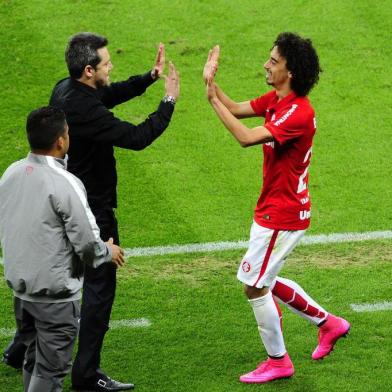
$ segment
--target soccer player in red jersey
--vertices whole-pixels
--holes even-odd
[[[272,91],[250,101],[235,102],[226,95],[214,80],[217,69],[220,49],[218,45],[210,51],[204,70],[203,77],[207,87],[207,97],[212,107],[221,121],[242,147],[262,144],[264,157],[263,168],[263,186],[255,210],[248,249],[239,267],[237,277],[245,286],[245,291],[253,310],[262,341],[268,354],[268,359],[260,364],[255,370],[240,377],[240,381],[247,383],[263,383],[282,378],[291,377],[294,373],[294,368],[285,348],[281,326],[281,313],[275,298],[295,312],[319,327],[318,345],[311,356],[315,360],[323,358],[331,352],[337,340],[348,333],[350,325],[346,320],[330,314],[319,305],[295,282],[277,276],[286,258],[300,241],[310,224],[311,204],[308,188],[308,171],[312,153],[312,143],[316,128],[315,114],[307,96],[319,79],[320,68],[317,54],[310,40],[288,32],[279,34],[264,65],[267,84],[273,87]],[[265,117],[264,125],[250,129],[238,119],[258,116]]]

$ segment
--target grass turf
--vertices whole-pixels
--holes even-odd
[[[129,260],[127,266],[119,271],[118,290],[112,320],[148,318],[153,325],[143,328],[110,330],[106,338],[102,358],[102,367],[114,378],[134,381],[139,392],[232,391],[258,390],[259,386],[245,386],[238,382],[239,375],[252,369],[265,357],[252,312],[235,277],[238,262],[243,252],[231,252],[136,258]],[[275,382],[262,387],[266,392],[278,389],[290,391],[388,391],[392,386],[390,378],[392,358],[389,348],[392,343],[390,332],[391,311],[356,313],[350,309],[350,303],[379,302],[390,300],[391,252],[390,241],[302,247],[296,249],[280,275],[298,281],[321,304],[329,311],[347,318],[353,325],[349,338],[340,340],[335,351],[323,361],[315,362],[309,358],[317,342],[317,328],[283,308],[285,342],[297,370],[293,379]],[[21,375],[3,365],[0,368],[0,385],[7,385],[7,392],[20,391]],[[0,293],[4,300],[0,308],[4,317],[3,325],[9,329],[13,326],[11,294],[2,281]],[[70,391],[69,377],[66,378],[65,391]],[[0,344],[5,345],[9,338],[1,337]]]
[[[276,3],[249,0],[185,1],[159,1],[149,4],[144,1],[17,1],[4,0],[0,9],[0,61],[3,78],[0,93],[0,174],[12,162],[25,156],[28,150],[23,129],[26,116],[31,109],[47,104],[53,84],[66,75],[63,53],[68,36],[79,31],[94,31],[108,36],[114,68],[111,80],[119,80],[147,70],[153,63],[157,43],[166,42],[167,58],[173,60],[182,75],[182,91],[171,126],[159,140],[143,152],[116,151],[119,176],[119,219],[122,242],[125,247],[247,239],[253,209],[260,187],[261,152],[259,147],[242,150],[223,128],[206,102],[201,73],[208,49],[218,42],[223,52],[217,81],[234,100],[249,99],[265,92],[263,64],[274,39],[280,31],[296,31],[312,39],[319,53],[324,72],[311,97],[316,110],[318,125],[311,168],[310,188],[313,200],[311,233],[382,230],[391,229],[392,192],[388,182],[392,145],[389,141],[392,122],[390,99],[391,83],[389,75],[391,49],[389,43],[392,8],[387,0],[373,3],[367,0],[327,1],[283,1]],[[109,331],[104,347],[103,366],[114,378],[135,380],[140,391],[230,391],[255,390],[260,387],[239,385],[238,375],[253,368],[263,356],[250,310],[235,279],[235,271],[241,252],[223,252],[218,254],[157,257],[133,259],[119,275],[119,292],[112,319],[147,317],[153,321],[151,328]],[[283,274],[296,279],[330,310],[346,316],[355,324],[350,338],[338,343],[339,350],[320,364],[309,360],[316,341],[316,330],[290,313],[285,313],[285,337],[297,369],[295,378],[265,386],[262,390],[320,391],[327,390],[382,391],[391,389],[390,312],[356,314],[349,309],[348,303],[390,300],[390,242],[299,247]],[[138,123],[154,110],[163,94],[163,82],[157,82],[145,95],[115,109],[120,117]],[[21,377],[10,369],[0,365],[0,391],[20,391]],[[13,327],[11,294],[2,281],[2,328]],[[251,119],[249,125],[260,124],[260,119]],[[0,338],[0,344],[5,346],[9,338]]]
[[[182,87],[172,124],[164,135],[143,152],[117,151],[119,179],[119,219],[122,242],[126,247],[246,239],[249,225],[261,184],[261,147],[241,149],[219,122],[206,101],[201,72],[209,48],[218,42],[223,50],[217,81],[234,100],[250,99],[267,91],[262,67],[274,39],[280,31],[291,30],[312,38],[318,51],[324,71],[319,84],[310,96],[316,110],[318,126],[310,173],[310,189],[313,201],[311,232],[320,233],[390,229],[392,221],[392,188],[385,186],[392,149],[390,140],[391,119],[389,63],[391,48],[387,45],[392,8],[388,1],[379,1],[376,8],[370,1],[282,1],[273,5],[263,1],[158,1],[150,6],[141,1],[112,1],[104,3],[96,1],[35,1],[5,1],[1,8],[0,61],[7,77],[2,80],[0,118],[2,145],[0,149],[0,173],[12,162],[25,156],[28,150],[23,130],[26,116],[31,109],[47,103],[53,84],[67,75],[63,54],[68,37],[75,32],[87,30],[107,34],[114,67],[111,80],[121,80],[132,74],[144,72],[152,66],[157,45],[161,41],[166,43],[167,59],[173,60],[181,73]],[[158,82],[143,96],[116,108],[114,113],[137,124],[156,108],[163,93],[163,82]],[[252,119],[248,125],[260,124],[260,119]]]

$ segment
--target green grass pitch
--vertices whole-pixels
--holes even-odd
[[[236,100],[250,99],[267,91],[262,67],[274,39],[280,31],[294,31],[311,38],[318,50],[324,72],[310,97],[316,111],[318,127],[310,172],[310,189],[313,200],[311,234],[390,230],[392,225],[392,188],[390,184],[392,111],[390,66],[392,55],[390,42],[392,7],[389,1],[285,0],[278,2],[242,0],[83,1],[2,0],[0,10],[0,62],[1,66],[0,113],[0,175],[11,162],[26,156],[28,150],[24,132],[25,117],[31,109],[47,104],[54,82],[66,76],[64,49],[68,37],[77,31],[94,31],[107,36],[114,68],[110,79],[117,81],[152,67],[158,43],[165,42],[167,59],[173,61],[181,73],[181,92],[172,123],[164,135],[146,150],[139,152],[117,150],[120,236],[124,247],[153,246],[247,239],[253,211],[260,190],[262,153],[259,146],[242,150],[219,122],[206,101],[201,73],[209,48],[221,44],[221,60],[217,80],[226,93]],[[355,314],[350,308],[351,303],[391,301],[391,243],[385,240],[365,243],[300,247],[289,259],[281,275],[298,280],[327,309],[347,317],[354,324],[350,337],[340,342],[333,355],[320,363],[312,363],[310,356],[316,342],[316,329],[288,312],[284,312],[285,339],[296,368],[295,378],[263,386],[243,386],[238,381],[239,374],[251,370],[264,356],[251,311],[235,278],[237,264],[243,252],[237,251],[187,255],[132,258],[121,272],[112,319],[149,318],[153,324],[148,328],[111,330],[106,338],[103,354],[103,368],[115,378],[135,381],[138,391],[185,391],[210,392],[272,390],[303,391],[392,391],[391,311]],[[150,88],[145,95],[114,109],[119,117],[138,123],[156,108],[165,90],[161,81]],[[2,315],[0,328],[13,328],[11,294],[3,280],[0,286]],[[21,375],[0,364],[0,391],[21,391]],[[260,119],[250,119],[248,125],[260,125]],[[0,347],[5,346],[9,338],[0,337]],[[64,390],[70,390],[68,377]]]

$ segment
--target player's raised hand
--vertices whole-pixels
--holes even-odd
[[[122,248],[118,246],[113,243],[113,238],[111,238],[105,243],[111,248],[112,254],[112,262],[118,267],[120,267],[124,265],[125,263],[124,252]]]
[[[215,46],[210,50],[208,56],[203,72],[203,79],[205,83],[206,84],[212,81],[217,71],[218,67],[219,57],[220,53],[220,49],[219,44]]]
[[[165,65],[165,47],[163,43],[160,43],[159,46],[155,62],[151,75],[153,79],[156,79],[162,76]]]
[[[207,82],[206,87],[206,91],[207,99],[210,101],[217,97],[216,90],[216,86],[214,81],[212,78],[212,80]]]
[[[166,95],[174,97],[176,99],[178,98],[180,91],[180,78],[179,73],[172,62],[169,62],[169,72],[167,76],[163,76],[165,79],[165,85]]]

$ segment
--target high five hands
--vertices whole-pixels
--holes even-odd
[[[208,57],[203,71],[203,79],[206,86],[206,91],[208,99],[210,100],[216,96],[216,91],[215,87],[214,78],[218,69],[218,64],[220,52],[220,48],[218,44],[209,51]]]
[[[165,85],[166,95],[172,96],[176,99],[178,98],[180,90],[180,79],[179,74],[172,62],[169,62],[169,72],[167,76],[163,74],[165,63],[165,47],[163,43],[160,43],[158,49],[155,62],[151,73],[152,79],[165,78]],[[218,65],[220,53],[220,49],[219,45],[215,45],[209,52],[208,57],[203,70],[203,80],[207,87],[207,93],[208,99],[212,99],[216,94],[214,82],[214,78],[218,69]]]
[[[218,64],[220,52],[220,48],[219,45],[215,45],[209,52],[208,56],[203,72],[203,77],[205,84],[208,84],[213,82],[216,73],[218,68]]]
[[[163,75],[164,80],[165,78],[165,86],[166,94],[167,96],[171,96],[175,99],[177,99],[179,95],[180,91],[180,78],[179,74],[174,65],[172,62],[169,62],[169,72],[167,76]]]
[[[159,78],[162,76],[165,64],[165,47],[163,43],[160,43],[159,45],[155,63],[151,72],[151,75],[154,80]]]
[[[151,75],[154,80],[160,78],[165,78],[165,89],[166,95],[170,96],[177,100],[180,92],[180,80],[179,73],[172,62],[169,62],[169,71],[168,75],[164,75],[163,73],[165,65],[165,47],[163,43],[160,43],[156,57],[155,63],[151,72]]]

